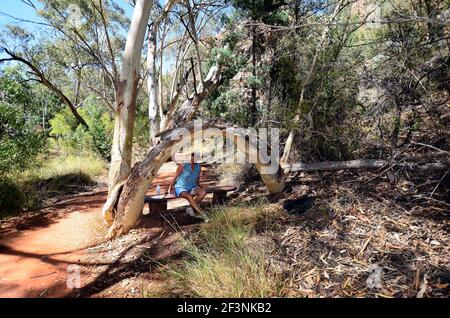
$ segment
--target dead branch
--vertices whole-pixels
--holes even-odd
[[[319,171],[331,171],[353,169],[378,169],[390,165],[402,167],[406,167],[412,170],[418,170],[422,172],[438,170],[448,169],[448,164],[438,162],[434,163],[391,162],[386,160],[368,159],[358,159],[360,160],[340,161],[329,161],[314,163],[302,163],[302,162],[290,164],[282,164],[283,169],[287,172],[295,172],[300,171],[304,172]]]

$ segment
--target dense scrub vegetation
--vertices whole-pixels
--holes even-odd
[[[205,115],[246,126],[274,126],[282,128],[284,140],[291,129],[299,133],[294,143],[295,158],[306,161],[351,159],[361,157],[381,158],[388,156],[410,141],[414,135],[426,133],[431,128],[438,134],[448,128],[449,48],[448,43],[448,27],[444,22],[449,1],[418,1],[410,4],[400,1],[293,1],[285,5],[277,3],[233,1],[237,11],[227,20],[228,32],[223,41],[229,51],[225,55],[240,67],[205,104]],[[417,16],[436,17],[433,24],[418,22]],[[236,54],[246,46],[248,57],[246,63],[239,63],[242,56]],[[379,19],[388,23],[370,23]],[[333,12],[334,5],[339,6],[337,13]],[[405,18],[402,23],[396,23],[401,17]],[[326,15],[317,14],[325,9]]]
[[[277,127],[281,129],[281,145],[289,161],[341,160],[359,158],[386,158],[418,136],[432,132],[437,135],[447,128],[449,88],[448,1],[360,1],[234,1],[217,1],[211,9],[193,1],[192,6],[178,5],[168,18],[159,22],[160,33],[156,44],[170,43],[167,48],[161,47],[155,56],[155,74],[158,88],[159,122],[185,100],[178,93],[188,96],[213,65],[221,66],[221,84],[210,92],[196,116],[246,127]],[[115,85],[111,78],[117,67],[112,59],[123,50],[129,21],[123,9],[113,1],[104,1],[103,7],[97,7],[86,1],[74,1],[84,18],[75,27],[68,22],[57,26],[61,18],[67,18],[70,13],[61,11],[63,3],[41,0],[33,7],[54,32],[48,35],[48,28],[40,28],[41,32],[32,32],[15,22],[5,25],[1,41],[3,54],[0,84],[1,98],[1,148],[0,171],[22,169],[33,162],[33,158],[44,151],[67,155],[96,153],[107,161],[111,159],[111,147],[114,122],[113,114]],[[142,149],[147,149],[149,136],[148,104],[151,91],[138,90],[134,140]],[[196,36],[185,14],[196,13],[200,29]],[[99,27],[108,33],[108,42],[96,36]],[[152,9],[152,17],[164,14],[159,4]],[[429,142],[445,149],[445,140],[437,139]],[[175,63],[170,70],[164,72],[164,63]],[[186,38],[194,41],[194,46],[177,39]],[[203,45],[197,45],[195,38],[204,39]],[[288,135],[292,135],[292,152],[289,146]],[[202,60],[195,66],[195,61],[199,56]],[[101,18],[108,17],[108,24]],[[90,29],[91,23],[98,29]]]
[[[88,104],[80,111],[93,128],[88,131],[78,123],[74,119],[52,94],[48,94],[41,86],[31,82],[22,82],[20,79],[24,72],[19,67],[6,69],[0,76],[0,90],[2,94],[0,102],[0,184],[0,210],[4,213],[16,210],[35,209],[49,196],[70,191],[70,185],[74,186],[93,183],[95,178],[104,173],[105,164],[103,160],[108,159],[111,141],[111,119],[94,103]]]

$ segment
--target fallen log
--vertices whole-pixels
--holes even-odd
[[[329,161],[314,163],[304,163],[302,162],[290,164],[283,164],[281,165],[285,172],[300,172],[327,171],[331,171],[353,169],[378,169],[387,166],[393,166],[406,167],[412,170],[418,170],[422,172],[426,172],[436,170],[440,170],[449,169],[449,164],[437,162],[435,163],[424,163],[402,162],[392,162],[387,160],[369,159],[361,160],[339,161]]]

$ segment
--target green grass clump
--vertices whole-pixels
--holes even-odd
[[[104,161],[96,156],[72,156],[61,156],[42,159],[36,164],[24,171],[14,171],[6,175],[0,177],[0,218],[10,216],[20,211],[38,208],[44,199],[54,195],[69,193],[79,186],[94,184],[96,179],[106,172],[106,165]]]
[[[172,281],[173,287],[179,295],[195,297],[283,297],[283,280],[281,275],[271,272],[266,263],[268,246],[264,245],[264,240],[259,239],[255,230],[258,224],[267,222],[276,215],[271,215],[263,208],[264,204],[260,203],[249,206],[241,206],[217,208],[212,211],[209,223],[203,225],[195,240],[184,240],[184,247],[188,257],[178,266],[167,271],[169,277]]]
[[[83,175],[88,176],[93,179],[101,175],[105,172],[105,162],[97,156],[93,155],[87,156],[78,156],[71,155],[67,156],[62,156],[54,157],[48,160],[43,161],[42,163],[17,175],[21,180],[40,180],[51,179],[59,176],[70,175]]]

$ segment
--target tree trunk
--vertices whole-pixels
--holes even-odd
[[[127,233],[137,222],[143,210],[145,193],[162,164],[168,160],[171,155],[173,147],[179,142],[184,142],[179,139],[180,133],[187,132],[191,134],[184,135],[190,142],[195,135],[193,130],[194,126],[191,121],[183,127],[164,131],[159,134],[160,141],[147,155],[144,160],[134,166],[132,171],[129,177],[124,184],[117,207],[117,213],[113,225],[110,229],[108,236],[115,237]],[[265,167],[269,167],[271,165],[261,163],[258,155],[256,166],[264,182],[271,193],[275,193],[283,191],[285,187],[285,176],[282,169],[279,165],[276,173],[266,173]],[[249,143],[238,134],[233,134],[232,136],[228,136],[237,146],[242,151],[248,156],[249,152],[255,150],[255,146]],[[226,128],[211,127],[214,131],[210,130],[208,136],[212,136],[213,133],[218,136],[225,136]],[[203,125],[202,129],[210,128]]]
[[[190,41],[182,51],[180,47],[180,49],[178,52],[175,64],[175,69],[174,76],[172,80],[170,93],[169,97],[171,102],[172,100],[179,89],[179,83],[178,78],[180,75],[185,57],[192,43]]]
[[[187,8],[189,21],[189,24],[191,28],[191,32],[189,32],[190,35],[193,41],[197,58],[197,63],[199,78],[201,83],[205,82],[204,81],[204,78],[202,68],[202,63],[200,51],[198,34],[197,29],[195,24],[195,20],[191,5],[190,4],[190,0],[187,0],[185,3]]]
[[[102,210],[102,215],[107,223],[111,224],[114,218],[113,209],[118,197],[121,187],[129,175],[131,170],[132,148],[133,133],[136,109],[136,104],[138,77],[138,69],[151,7],[153,2],[152,0],[137,0],[133,13],[130,28],[128,34],[123,57],[123,61],[120,78],[120,82],[116,83],[115,110],[115,121],[111,161],[108,182],[108,198]]]
[[[163,64],[164,40],[167,34],[167,23],[164,24],[164,30],[160,38],[159,61],[160,61],[159,70],[159,81],[156,80],[156,63],[157,45],[156,45],[159,27],[162,22],[164,22],[171,9],[179,0],[170,0],[166,3],[161,16],[153,21],[153,25],[149,27],[147,64],[148,72],[148,77],[151,82],[148,82],[149,112],[149,136],[150,146],[155,145],[155,136],[164,126],[165,120],[163,106],[163,72],[162,74]],[[158,89],[155,87],[158,83]],[[159,112],[159,116],[155,113]]]
[[[162,32],[160,36],[160,40],[159,61],[159,113],[161,125],[162,128],[165,121],[164,116],[164,111],[163,107],[165,103],[164,98],[163,74],[164,58],[163,59],[164,52],[164,48],[165,38],[168,34],[168,30],[167,23],[164,23],[164,26]]]
[[[302,86],[298,105],[297,112],[294,118],[294,125],[298,124],[301,116],[300,115],[301,109],[304,101],[304,97],[306,90],[316,66],[317,61],[319,54],[323,49],[323,45],[326,39],[330,29],[330,25],[326,25],[322,33],[321,38],[316,48],[316,51],[312,62]],[[281,160],[282,163],[286,163],[289,159],[295,134],[295,130],[291,129],[286,142]],[[343,3],[341,0],[336,6],[334,12],[330,17],[329,22],[333,22],[340,10]]]
[[[147,67],[147,75],[148,73],[147,82],[147,90],[149,102],[148,114],[149,120],[149,140],[150,148],[156,144],[156,135],[160,129],[160,118],[158,115],[158,111],[159,107],[158,102],[158,97],[156,81],[156,45],[157,29],[158,27],[156,23],[155,23],[149,27],[148,40]]]
[[[160,167],[170,158],[172,146],[177,141],[166,140],[159,143],[154,147],[150,151],[144,160],[135,165],[129,177],[123,187],[117,207],[117,212],[112,226],[109,231],[108,237],[115,237],[127,233],[136,223],[143,209],[145,193]]]
[[[255,126],[257,122],[257,111],[258,113],[257,106],[257,100],[255,82],[257,76],[256,67],[256,40],[257,42],[256,35],[256,28],[254,25],[252,28],[252,46],[251,50],[252,58],[252,70],[253,82],[251,90],[252,99],[251,104],[252,102],[252,106],[250,111],[249,122],[251,126]]]
[[[180,107],[169,110],[169,113],[167,115],[167,119],[165,128],[168,129],[181,126],[188,121],[191,120],[198,109],[202,101],[220,84],[221,78],[221,70],[219,66],[212,66],[209,71],[207,76],[203,84],[201,82],[198,86],[196,90],[197,94],[193,93],[189,98],[180,105]]]

